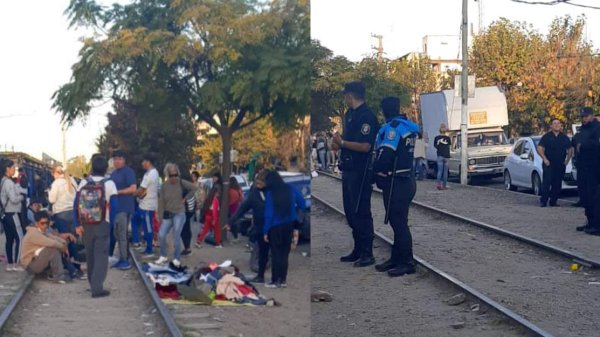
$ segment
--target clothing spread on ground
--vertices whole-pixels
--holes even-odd
[[[158,294],[161,299],[168,299],[170,303],[177,301],[188,304],[223,305],[225,301],[233,305],[267,305],[271,306],[276,304],[273,299],[267,299],[260,295],[258,291],[228,259],[219,265],[215,263],[202,263],[195,268],[194,272],[190,273],[185,266],[177,267],[171,263],[167,266],[150,263],[145,263],[142,268],[149,280],[153,283]]]

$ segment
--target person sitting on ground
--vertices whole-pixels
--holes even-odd
[[[55,282],[63,284],[66,282],[62,258],[63,254],[68,255],[68,250],[66,240],[46,234],[50,221],[50,216],[46,211],[35,212],[35,221],[34,225],[27,227],[27,232],[23,239],[23,253],[21,259],[21,264],[30,272],[34,274],[40,274],[49,267],[51,271],[51,275],[48,279]],[[65,234],[72,236],[71,234]]]
[[[181,252],[181,235],[186,218],[185,211],[185,200],[190,198],[196,193],[196,186],[191,182],[180,178],[180,172],[178,166],[173,163],[167,163],[164,170],[164,173],[167,180],[162,186],[159,192],[158,207],[157,215],[161,222],[159,233],[160,247],[160,258],[156,260],[156,264],[164,264],[168,261],[167,242],[167,236],[173,227],[174,258],[172,261],[176,267],[180,266]]]
[[[42,208],[42,204],[40,200],[36,198],[35,198],[33,199],[32,199],[27,210],[27,225],[32,224],[36,222],[34,217],[36,212],[39,212]]]
[[[294,226],[298,224],[297,208],[303,211],[306,209],[306,203],[300,191],[294,187],[285,183],[280,174],[276,171],[269,171],[266,176],[265,180],[266,184],[265,203],[265,217],[263,229],[264,241],[269,243],[272,256],[272,281],[264,286],[271,288],[281,288],[287,286],[288,261],[291,248],[296,246],[298,242],[299,230]]]

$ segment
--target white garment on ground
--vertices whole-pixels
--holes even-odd
[[[108,222],[110,221],[110,199],[113,195],[117,195],[117,188],[115,184],[112,180],[109,179],[104,182],[105,192],[105,198],[107,205],[107,209],[105,217],[105,221]],[[95,182],[99,182],[106,178],[104,177],[96,176],[92,176],[91,179]],[[79,186],[78,191],[82,189],[87,184],[87,180],[83,179]]]
[[[158,204],[158,190],[160,179],[158,172],[154,167],[145,173],[142,181],[139,187],[146,189],[146,196],[140,201],[139,205],[140,209],[148,211],[156,211]]]

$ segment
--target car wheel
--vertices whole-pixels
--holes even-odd
[[[534,195],[538,195],[537,196],[541,195],[541,189],[542,185],[541,180],[538,174],[534,172],[532,178],[532,187]]]
[[[506,190],[515,191],[517,190],[517,187],[512,184],[511,176],[508,170],[507,169],[504,173],[504,185]]]

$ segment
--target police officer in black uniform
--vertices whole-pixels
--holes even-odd
[[[384,206],[386,210],[386,223],[389,218],[394,234],[394,241],[391,256],[388,260],[375,266],[377,271],[386,272],[392,277],[415,273],[415,268],[412,250],[412,238],[408,225],[409,206],[416,192],[416,184],[413,172],[413,162],[415,141],[419,131],[418,125],[411,121],[407,120],[406,115],[400,113],[400,100],[396,97],[385,97],[380,104],[387,123],[379,130],[376,142],[376,154],[373,168],[375,184],[383,190]]]
[[[352,234],[354,241],[354,248],[350,254],[339,258],[343,262],[354,262],[354,267],[364,267],[375,263],[372,250],[374,234],[371,210],[371,196],[372,192],[370,162],[372,155],[372,150],[379,124],[375,115],[369,107],[364,103],[366,90],[363,82],[356,81],[345,84],[344,91],[345,102],[350,109],[345,113],[343,135],[335,134],[333,138],[333,149],[341,148],[341,152],[339,168],[342,172],[343,204],[348,224],[352,229]]]
[[[583,193],[580,197],[584,207],[587,220],[587,225],[577,227],[577,231],[585,231],[585,233],[593,235],[600,235],[600,123],[594,119],[592,108],[585,107],[580,110],[580,115],[582,120],[582,124],[577,138],[578,142],[575,150],[578,156],[578,162],[577,171],[578,177],[583,187]]]

